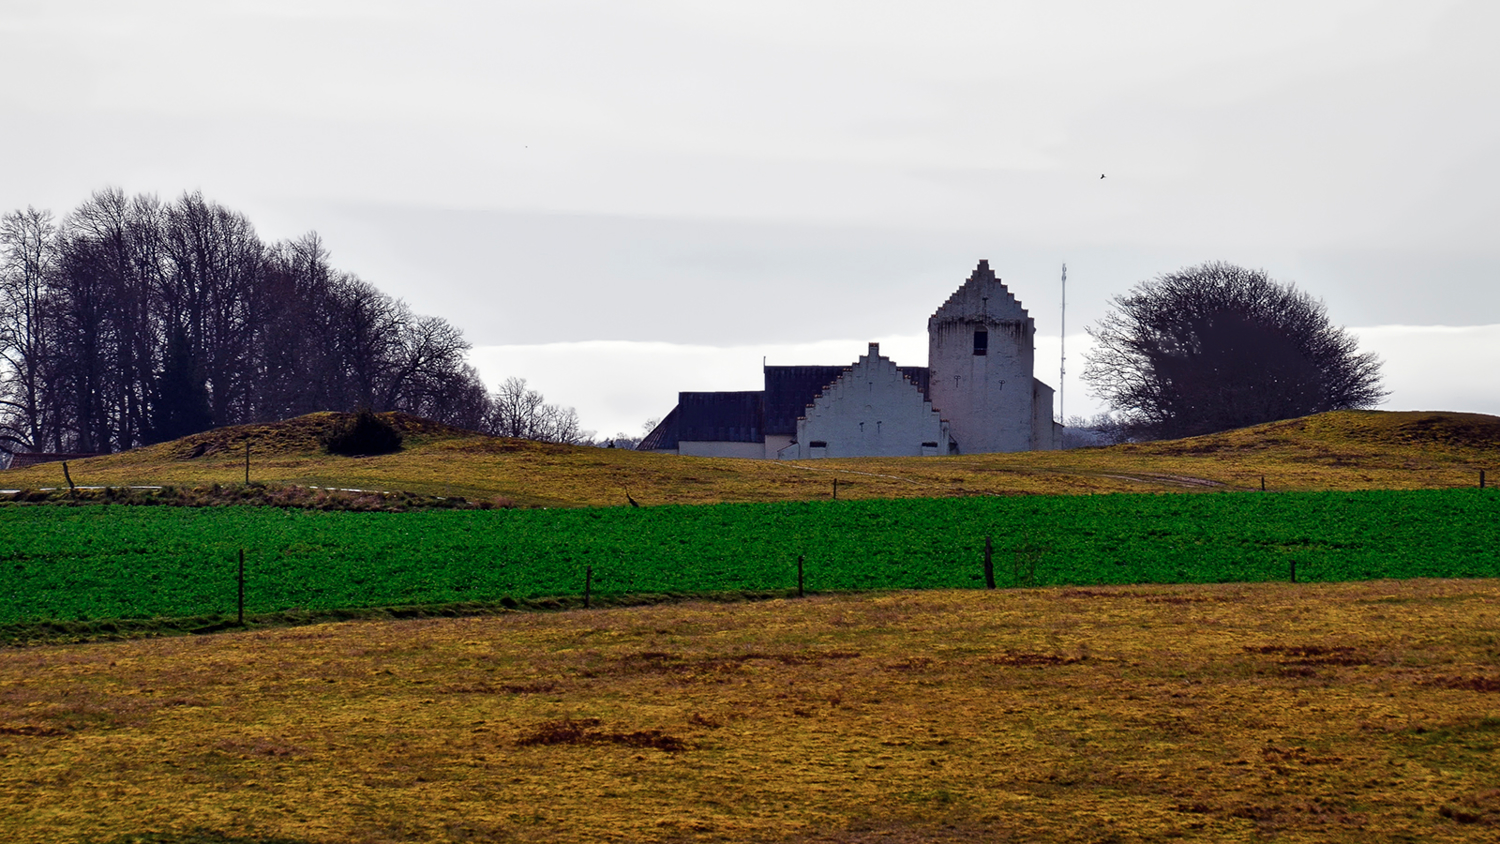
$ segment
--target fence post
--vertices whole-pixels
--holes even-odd
[[[76,493],[76,488],[71,478],[68,467],[67,462],[63,460],[62,466],[66,481],[69,487],[70,495],[71,495]]]
[[[991,536],[986,535],[984,546],[984,573],[986,584],[986,588],[992,590],[996,588],[992,559],[992,543]]]
[[[799,555],[797,563],[797,588],[799,597],[804,597],[804,555]]]
[[[238,626],[244,626],[244,605],[245,583],[245,558],[244,549],[239,549],[238,582],[237,619]]]
[[[590,564],[586,569],[586,576],[584,600],[584,605],[585,609],[590,608],[591,602],[591,593],[592,567]]]
[[[1265,478],[1263,474],[1260,479],[1260,489],[1262,492],[1266,492],[1266,487]]]
[[[833,481],[833,495],[832,493],[833,500],[838,500],[838,480],[836,477]]]
[[[1290,568],[1291,580],[1292,584],[1297,582],[1296,571],[1296,562],[1294,558],[1290,563]]]

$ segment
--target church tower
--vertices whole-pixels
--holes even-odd
[[[1033,379],[1035,322],[991,269],[987,260],[981,260],[967,281],[929,318],[929,394],[932,406],[947,420],[959,453],[1015,452],[1051,447],[1051,389]],[[1045,390],[1046,437],[1038,437],[1038,393]]]

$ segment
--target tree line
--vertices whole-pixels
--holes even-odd
[[[491,397],[465,356],[470,347],[459,329],[439,317],[422,316],[352,273],[334,268],[317,233],[273,243],[262,242],[247,217],[190,192],[172,202],[107,188],[59,219],[30,207],[0,217],[0,451],[112,452],[176,438],[212,427],[279,420],[321,410],[400,411],[483,432],[502,427],[561,441],[582,441],[576,414],[534,401],[532,411],[549,415],[547,425],[521,425],[511,388]]]

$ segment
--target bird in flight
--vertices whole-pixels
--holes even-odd
[[[1100,178],[1101,180],[1105,178],[1105,175],[1103,174],[1101,174]]]

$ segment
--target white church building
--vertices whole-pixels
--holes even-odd
[[[1060,426],[1053,422],[1053,389],[1033,376],[1035,322],[983,259],[968,279],[928,320],[929,355],[927,367],[897,366],[871,342],[867,353],[849,366],[765,366],[762,391],[680,392],[677,405],[637,447],[642,450],[683,455],[775,459],[876,456],[920,456],[1056,449]]]

